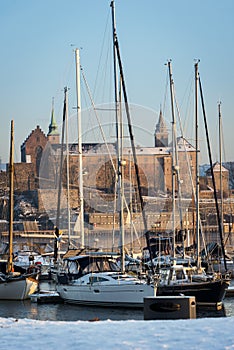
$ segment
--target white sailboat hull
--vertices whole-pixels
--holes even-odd
[[[68,284],[61,284],[57,285],[57,291],[62,299],[66,302],[77,304],[99,306],[108,306],[131,307],[144,307],[144,298],[148,296],[154,296],[154,290],[153,286],[145,283],[139,283],[132,281],[127,282],[123,281],[112,283],[112,281],[102,282],[90,284],[91,283],[82,283],[82,278],[79,280],[77,280]]]
[[[22,277],[20,278],[15,278],[5,281],[1,281],[0,284],[0,300],[24,300],[29,298],[29,294],[33,293],[37,290],[38,286],[38,281],[31,277]]]

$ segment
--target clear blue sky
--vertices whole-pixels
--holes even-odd
[[[200,59],[199,69],[202,82],[214,158],[217,157],[218,128],[217,101],[222,100],[223,127],[225,136],[225,160],[234,160],[233,148],[234,112],[234,23],[233,19],[234,9],[234,0],[217,1],[211,0],[176,0],[161,1],[153,0],[116,0],[116,15],[118,35],[130,102],[155,110],[153,117],[147,120],[143,117],[132,121],[137,125],[154,131],[160,106],[164,102],[166,75],[166,68],[164,64],[168,59],[172,59],[173,74],[181,115],[186,114],[185,105],[186,90],[193,78],[194,70],[194,59]],[[0,22],[0,44],[1,48],[0,63],[1,80],[0,89],[0,114],[1,118],[0,137],[0,156],[3,162],[8,162],[9,150],[10,119],[15,119],[15,144],[16,154],[15,161],[20,161],[19,149],[24,140],[38,124],[47,134],[50,118],[52,97],[55,97],[55,113],[58,124],[60,121],[64,86],[68,85],[70,89],[71,109],[75,104],[74,79],[74,56],[72,44],[81,48],[81,59],[91,90],[94,91],[102,48],[106,31],[110,32],[110,0],[12,0],[10,1],[1,1]],[[164,116],[170,120],[170,113]],[[185,122],[190,125],[193,119]],[[96,102],[102,102],[98,96]],[[152,145],[151,139],[148,146]]]

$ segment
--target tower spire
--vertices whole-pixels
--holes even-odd
[[[160,110],[158,122],[156,125],[155,134],[154,133],[155,139],[155,147],[167,147],[168,145],[168,133],[167,126],[163,117],[162,111],[160,105]]]
[[[49,126],[49,130],[47,136],[50,143],[55,144],[59,143],[59,136],[58,126],[55,119],[54,112],[54,98],[53,96],[52,101],[51,119]]]

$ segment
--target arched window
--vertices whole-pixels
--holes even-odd
[[[36,151],[36,173],[38,177],[39,175],[40,163],[42,155],[43,150],[41,146],[37,146]]]

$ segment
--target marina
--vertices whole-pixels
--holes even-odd
[[[73,305],[61,302],[56,296],[54,289],[54,283],[43,282],[41,285],[41,289],[50,293],[51,298],[39,301],[37,300],[29,299],[22,301],[4,301],[0,300],[0,317],[20,319],[29,319],[45,321],[99,321],[110,320],[115,321],[138,320],[144,320],[144,314],[143,309],[133,309],[117,307],[110,308],[101,307]],[[222,306],[217,311],[213,306],[197,307],[197,318],[207,318],[234,317],[234,295],[225,298]],[[234,285],[232,282],[232,289]]]
[[[233,73],[234,1],[157,1],[73,0],[72,1],[1,1],[1,60],[0,195],[0,350],[230,350],[234,350],[234,193],[233,110],[234,96]]]
[[[112,61],[112,88],[105,86],[108,92],[113,89],[114,93],[107,108],[97,108],[92,97],[80,59],[80,49],[74,49],[75,59],[76,128],[72,125],[69,114],[68,86],[64,86],[62,125],[55,122],[53,97],[49,130],[47,134],[37,125],[21,145],[21,163],[13,164],[13,119],[11,125],[10,163],[0,178],[3,189],[0,203],[2,211],[0,229],[1,251],[0,312],[0,338],[5,349],[11,334],[24,338],[25,332],[29,334],[27,348],[53,348],[61,342],[61,348],[101,349],[106,348],[163,349],[206,348],[225,345],[226,350],[234,345],[234,337],[231,332],[234,320],[234,253],[233,247],[234,231],[234,186],[231,182],[231,167],[226,168],[221,155],[221,134],[219,147],[220,154],[219,161],[213,162],[202,89],[199,59],[195,60],[193,81],[194,89],[193,94],[194,111],[192,118],[186,115],[195,130],[195,139],[184,133],[176,96],[171,59],[166,61],[167,71],[167,99],[171,101],[167,107],[161,105],[154,133],[150,144],[145,145],[148,135],[140,146],[133,132],[132,107],[128,102],[127,88],[117,30],[114,0],[110,4],[111,11]],[[98,138],[89,142],[82,130],[85,119],[81,90],[85,87],[92,106],[88,113],[95,114],[100,132]],[[207,168],[202,175],[200,160],[200,124],[198,112],[201,108],[204,120],[209,163]],[[108,117],[116,128],[116,136],[106,135],[97,113],[102,110],[112,111]],[[221,101],[219,103],[219,133],[221,128]],[[23,345],[19,338],[10,345]],[[35,334],[36,342],[32,344],[31,334]],[[222,343],[222,332],[226,332],[227,336]],[[30,283],[25,289],[22,281]],[[97,127],[90,124],[92,131]],[[219,334],[218,343],[215,338]]]
[[[19,319],[29,319],[45,321],[99,321],[110,320],[114,321],[139,320],[144,320],[143,310],[141,309],[130,310],[125,308],[108,308],[84,306],[72,305],[64,303],[43,303],[43,304],[31,302],[29,299],[24,301],[0,301],[0,317]],[[223,304],[223,308],[220,310],[216,310],[212,308],[197,308],[197,318],[234,317],[234,298],[226,298]]]

